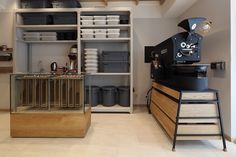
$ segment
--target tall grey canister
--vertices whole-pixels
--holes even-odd
[[[116,95],[117,91],[116,87],[112,86],[105,86],[103,87],[102,88],[102,102],[103,106],[110,107],[115,105],[116,103]]]
[[[87,86],[86,89],[86,103],[90,103],[92,107],[94,107],[98,105],[100,101],[101,94],[100,93],[100,88],[97,86],[90,86],[92,87]]]
[[[129,107],[130,105],[130,87],[128,86],[119,86],[118,89],[118,99],[119,105],[125,107]]]

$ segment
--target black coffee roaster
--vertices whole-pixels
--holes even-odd
[[[197,28],[207,19],[202,17],[198,17],[194,18],[185,19],[177,25],[186,31],[177,34],[171,37],[166,40],[155,46],[145,46],[145,63],[151,63],[151,76],[155,81],[159,83],[176,89],[183,90],[193,90],[202,91],[208,89],[208,79],[207,74],[208,64],[196,64],[201,61],[201,53],[202,41],[203,37],[200,34],[196,33]]]

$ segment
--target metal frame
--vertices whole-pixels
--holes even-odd
[[[178,102],[178,106],[176,118],[175,127],[174,139],[173,140],[172,151],[176,151],[175,150],[177,139],[178,136],[221,136],[223,144],[223,151],[226,152],[227,150],[227,148],[224,135],[223,125],[222,116],[221,118],[220,101],[218,91],[211,91],[214,92],[216,96],[216,100],[208,100],[210,101],[204,100],[195,101],[193,100],[182,100],[182,97],[183,91],[180,91],[179,99]],[[219,119],[220,130],[220,134],[178,134],[178,131],[179,119]],[[179,117],[181,105],[183,103],[187,103],[190,102],[212,102],[216,103],[218,110],[218,117]]]

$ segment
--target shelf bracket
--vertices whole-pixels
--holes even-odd
[[[134,0],[136,1],[136,5],[138,5],[139,4],[139,0]]]
[[[163,5],[164,4],[166,0],[158,0],[160,1],[160,5]]]

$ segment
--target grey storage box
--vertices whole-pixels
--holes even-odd
[[[96,86],[92,86],[90,87],[86,87],[86,96],[85,100],[86,104],[89,104],[93,107],[97,106],[101,101],[101,94],[100,90],[101,91],[100,87]]]
[[[103,61],[129,61],[129,52],[127,51],[103,51],[101,57]]]
[[[56,24],[60,25],[61,24],[77,24],[77,14],[75,13],[55,13],[53,16],[53,23]]]
[[[22,13],[24,14],[20,14],[22,15],[23,23],[25,25],[43,25],[52,24],[52,16],[49,15],[44,13]]]
[[[111,61],[103,61],[101,62],[100,63],[100,72],[111,73],[125,73],[129,72],[129,63],[127,62]]]
[[[23,8],[50,8],[51,6],[51,4],[49,0],[20,0],[20,7]]]
[[[118,104],[121,106],[125,107],[129,107],[130,105],[130,87],[128,86],[119,86],[118,89]]]
[[[116,97],[117,91],[116,87],[112,86],[106,86],[102,87],[102,105],[108,107],[114,106],[116,103]]]
[[[52,7],[55,8],[81,8],[81,5],[79,1],[77,0],[51,0]]]

